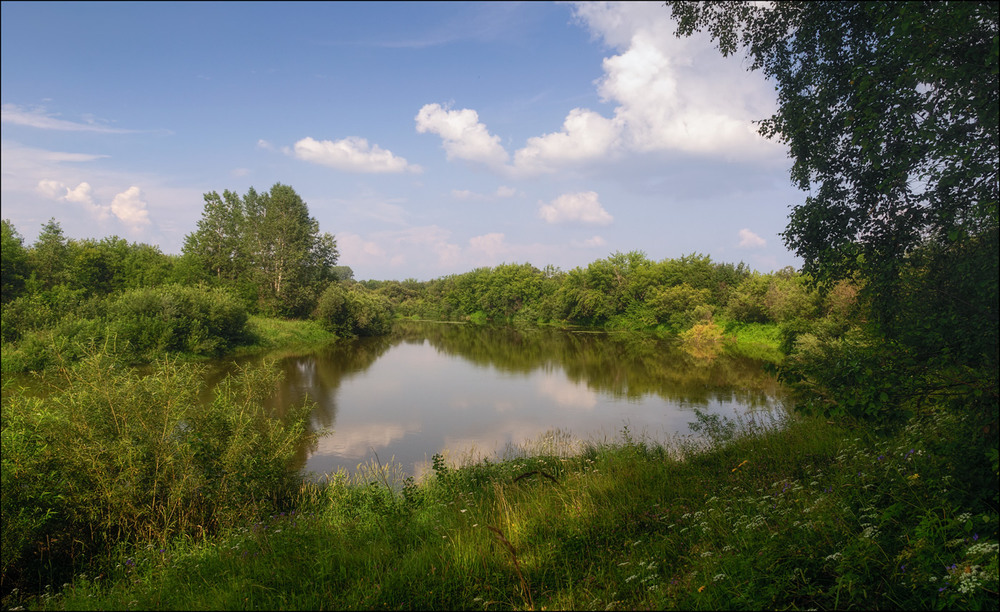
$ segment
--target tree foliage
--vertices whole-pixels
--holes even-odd
[[[2,288],[2,301],[5,303],[15,298],[20,293],[24,286],[24,282],[28,269],[27,254],[23,245],[23,239],[11,223],[7,220],[2,220],[0,227],[0,288]]]
[[[862,274],[875,307],[874,312],[886,331],[893,334],[899,322],[895,315],[905,257],[928,242],[945,247],[997,232],[998,84],[998,10],[994,2],[781,2],[765,5],[754,3],[668,2],[681,36],[706,29],[726,56],[745,48],[751,69],[760,70],[777,84],[779,111],[761,122],[760,133],[788,144],[793,162],[792,181],[810,195],[794,208],[784,236],[787,245],[805,260],[805,271],[821,282]]]
[[[786,245],[803,258],[808,276],[829,288],[842,278],[858,281],[870,327],[868,334],[845,339],[805,331],[793,319],[786,328],[787,337],[802,349],[791,375],[849,415],[870,418],[897,409],[946,402],[970,412],[995,442],[998,356],[998,185],[998,114],[1000,110],[998,11],[996,2],[798,2],[756,3],[668,2],[680,36],[707,30],[726,56],[745,49],[750,70],[760,70],[777,84],[778,111],[760,122],[761,134],[787,144],[793,161],[790,178],[809,195],[793,208],[784,236]],[[782,304],[765,296],[765,307],[794,312],[810,306],[807,300]]]
[[[195,257],[219,284],[233,288],[265,313],[289,316],[303,316],[310,312],[322,287],[338,275],[334,268],[338,255],[335,239],[328,233],[320,233],[318,222],[310,216],[307,205],[292,187],[276,183],[268,193],[258,193],[252,188],[242,197],[227,189],[221,196],[216,192],[205,194],[205,206],[196,231],[186,237],[184,255]]]

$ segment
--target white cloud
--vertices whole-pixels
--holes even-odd
[[[582,241],[575,241],[571,244],[576,247],[591,248],[598,247],[602,247],[606,245],[607,241],[601,236],[596,235],[592,237]]]
[[[66,201],[78,203],[86,205],[93,205],[92,189],[88,182],[83,182],[73,189],[66,188],[66,194],[60,198]]]
[[[526,146],[515,153],[515,167],[526,172],[553,171],[552,163],[560,164],[569,161],[582,161],[607,157],[616,151],[621,131],[621,122],[617,119],[608,119],[594,112],[585,109],[575,108],[569,114],[564,122],[562,131],[528,139]]]
[[[760,248],[766,246],[766,241],[755,233],[748,229],[745,228],[738,231],[740,239],[738,246],[744,248]]]
[[[629,149],[639,151],[676,150],[717,155],[727,158],[750,158],[762,154],[780,153],[782,148],[758,135],[752,121],[771,115],[775,107],[774,89],[758,74],[748,74],[739,57],[724,58],[704,33],[681,39],[674,36],[675,25],[666,8],[654,3],[582,3],[575,5],[575,14],[591,31],[621,53],[603,60],[604,77],[599,81],[598,90],[603,100],[616,102],[615,119],[620,120]]]
[[[485,125],[479,121],[478,113],[471,109],[449,110],[436,103],[424,105],[415,117],[417,133],[435,133],[441,137],[448,159],[459,159],[483,163],[489,166],[499,167],[506,163],[509,157],[498,136],[490,134]]]
[[[438,133],[442,138],[449,158],[477,161],[515,177],[559,170],[565,166],[615,158],[624,153],[679,152],[710,156],[730,160],[774,161],[784,163],[784,146],[761,137],[753,121],[770,116],[777,106],[773,87],[759,74],[748,74],[739,57],[723,57],[704,33],[681,39],[674,36],[675,26],[668,10],[658,3],[576,3],[573,13],[579,22],[616,52],[602,61],[603,75],[595,84],[602,101],[616,105],[610,117],[587,108],[570,109],[559,131],[528,138],[524,146],[513,153],[513,165],[508,165],[508,155],[497,136],[491,134],[473,109],[447,110],[436,104],[425,105],[417,116],[418,131]]]
[[[275,149],[274,145],[268,141],[263,139],[258,139],[256,146],[257,148],[270,151],[274,151]]]
[[[598,199],[598,194],[592,191],[586,192],[563,194],[547,205],[543,204],[539,210],[539,216],[549,223],[564,223],[569,222],[596,225],[608,225],[613,221],[613,217],[602,207]]]
[[[36,191],[45,197],[51,199],[58,199],[65,187],[61,182],[53,180],[40,180],[36,188]]]
[[[350,137],[335,141],[324,140],[319,142],[309,136],[294,143],[294,156],[302,160],[331,167],[343,171],[369,173],[395,173],[407,171],[420,172],[419,166],[409,164],[407,160],[375,145],[370,145],[366,139],[357,137]]]
[[[92,120],[86,123],[79,123],[58,118],[47,113],[42,109],[26,110],[14,104],[3,104],[0,108],[0,122],[42,129],[64,131],[84,131],[106,133],[132,133],[136,130],[120,129],[101,124]]]
[[[470,250],[481,253],[489,260],[495,260],[509,252],[508,246],[504,244],[505,234],[496,232],[474,237],[469,240]]]
[[[120,220],[135,229],[150,224],[149,215],[146,202],[143,198],[141,191],[138,186],[131,186],[127,190],[116,195],[113,199],[110,206],[111,213]]]
[[[499,186],[495,193],[497,197],[504,198],[516,196],[517,192],[515,188],[507,186]]]
[[[114,196],[110,205],[104,205],[95,203],[92,186],[87,182],[82,182],[72,189],[58,181],[46,179],[39,181],[35,191],[47,198],[62,201],[79,204],[96,218],[102,220],[113,216],[135,231],[150,224],[149,213],[146,202],[143,197],[139,187],[134,186]]]

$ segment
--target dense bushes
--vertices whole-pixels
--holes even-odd
[[[2,569],[6,588],[19,581],[79,555],[110,550],[117,542],[163,540],[176,535],[199,535],[245,522],[277,508],[299,490],[296,457],[311,435],[306,429],[309,406],[303,405],[282,421],[266,415],[262,402],[273,391],[281,374],[274,368],[248,369],[223,381],[215,391],[215,398],[207,407],[198,400],[204,376],[198,366],[160,362],[148,376],[116,365],[107,354],[88,355],[76,368],[62,370],[65,377],[45,400],[4,391],[2,417]]]
[[[333,282],[321,295],[314,316],[326,330],[342,335],[368,336],[388,333],[392,323],[393,313],[389,300],[381,294],[373,292],[358,284],[345,285],[339,282]]]
[[[128,342],[131,354],[138,358],[150,358],[163,353],[178,352],[202,355],[219,355],[245,340],[245,328],[248,316],[245,307],[235,298],[223,290],[173,286],[129,291],[109,304],[105,336],[116,338],[119,343]]]
[[[2,333],[4,344],[3,372],[43,369],[55,362],[57,356],[72,361],[81,356],[85,347],[98,345],[130,362],[150,361],[169,352],[203,356],[217,356],[249,340],[246,326],[248,318],[246,310],[240,301],[223,290],[171,285],[162,287],[130,290],[115,297],[83,297],[82,291],[59,286],[49,291],[19,297],[3,306]]]

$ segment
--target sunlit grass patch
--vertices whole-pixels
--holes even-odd
[[[319,346],[333,341],[338,337],[324,328],[315,320],[291,320],[258,316],[250,316],[247,324],[248,330],[255,342],[250,346],[236,352],[246,352],[264,349],[275,349],[279,348],[292,351],[307,347]]]

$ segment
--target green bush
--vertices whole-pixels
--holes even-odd
[[[326,329],[340,335],[351,336],[368,336],[387,334],[392,326],[393,312],[389,300],[383,295],[367,289],[363,286],[355,283],[347,287],[338,282],[330,284],[320,297],[314,316]]]
[[[115,338],[119,346],[129,345],[128,351],[135,359],[150,359],[168,352],[178,352],[202,355],[218,355],[245,341],[248,315],[244,306],[239,300],[223,290],[173,285],[157,288],[138,289],[126,292],[109,304],[105,336]]]

